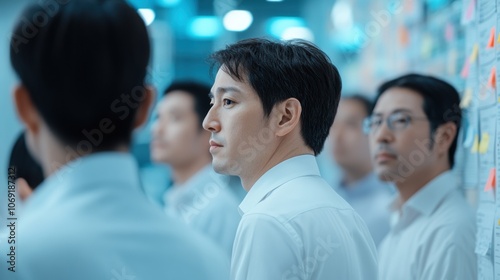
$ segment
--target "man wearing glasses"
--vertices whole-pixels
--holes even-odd
[[[475,237],[475,225],[473,212],[466,202],[457,180],[451,172],[454,162],[454,157],[461,120],[461,111],[458,105],[460,101],[457,91],[449,84],[433,77],[414,74],[409,74],[387,82],[379,87],[373,114],[364,121],[365,132],[369,134],[371,152],[376,172],[382,180],[394,182],[399,194],[390,206],[394,216],[391,225],[391,231],[381,243],[379,253],[379,278],[384,280],[401,279],[476,279],[476,260],[474,251]]]

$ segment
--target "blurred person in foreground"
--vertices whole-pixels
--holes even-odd
[[[22,217],[6,228],[17,235],[8,237],[9,248],[2,248],[0,279],[27,279],[76,280],[125,278],[150,279],[227,279],[229,272],[225,255],[207,239],[166,215],[146,198],[139,181],[137,163],[129,152],[132,130],[147,121],[149,109],[154,99],[154,93],[144,82],[150,54],[150,46],[146,26],[136,10],[121,0],[73,0],[60,4],[53,2],[50,15],[44,14],[48,8],[41,4],[30,5],[23,13],[13,32],[10,48],[11,63],[20,80],[13,93],[18,115],[26,128],[28,145],[42,168],[46,178],[27,201]],[[26,39],[26,19],[32,19],[41,26]]]

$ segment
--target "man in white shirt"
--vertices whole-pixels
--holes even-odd
[[[11,43],[11,63],[21,82],[15,87],[13,96],[18,114],[26,129],[29,150],[42,167],[46,179],[27,200],[22,215],[17,219],[17,210],[13,210],[8,244],[0,232],[0,279],[20,280],[48,279],[55,280],[124,279],[209,279],[216,280],[229,278],[229,261],[224,253],[207,238],[193,231],[175,219],[169,218],[158,207],[148,200],[140,184],[138,165],[129,150],[133,129],[142,125],[147,119],[149,109],[154,99],[154,92],[144,83],[149,58],[150,46],[145,23],[135,9],[122,0],[72,0],[64,3],[53,1],[49,8],[35,3],[25,10],[14,30]],[[34,20],[38,27],[31,33],[26,33],[28,20]]]
[[[333,185],[338,194],[342,196],[356,211],[366,223],[377,246],[389,231],[389,219],[390,213],[386,206],[392,197],[393,187],[387,183],[380,180],[373,172],[373,166],[370,157],[368,136],[363,131],[363,121],[370,113],[373,105],[371,101],[365,97],[360,95],[350,95],[342,97],[335,119],[330,131],[330,137],[333,158],[342,171],[341,181]]]
[[[210,133],[203,129],[202,122],[204,117],[210,109],[210,100],[208,96],[211,87],[192,81],[176,81],[169,86],[156,108],[156,118],[152,130],[153,140],[151,144],[151,157],[155,162],[169,165],[172,170],[173,186],[169,187],[164,194],[165,211],[169,214],[180,219],[190,226],[213,240],[225,251],[230,258],[235,235],[240,219],[238,208],[239,202],[235,195],[229,188],[229,176],[221,175],[214,172],[211,166],[211,156],[208,150]]]
[[[454,163],[454,157],[461,120],[460,100],[457,91],[449,84],[433,77],[414,74],[409,74],[387,82],[379,87],[376,104],[371,116],[365,120],[365,129],[370,138],[371,151],[375,165],[375,170],[381,179],[394,182],[399,194],[392,203],[391,207],[394,213],[390,232],[381,244],[379,253],[379,278],[388,280],[469,279],[476,279],[476,259],[474,251],[475,237],[475,228],[474,213],[466,202],[459,184],[450,171]]]
[[[350,206],[320,177],[315,157],[321,151],[335,116],[340,96],[341,80],[338,71],[323,52],[310,43],[303,41],[290,41],[276,42],[263,39],[247,39],[214,53],[211,58],[218,70],[210,95],[212,106],[203,123],[204,128],[211,132],[210,151],[213,157],[213,167],[217,172],[239,176],[248,193],[240,205],[242,217],[234,242],[230,278],[240,280],[306,279],[311,280],[344,279],[377,279],[377,266],[375,245],[364,222]]]

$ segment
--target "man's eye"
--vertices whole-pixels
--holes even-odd
[[[224,99],[223,102],[223,103],[225,106],[232,105],[234,102],[233,101],[228,99]]]
[[[406,118],[402,117],[400,117],[393,119],[394,124],[395,123],[402,124],[406,123],[407,119],[406,121]]]
[[[371,126],[380,126],[382,122],[382,120],[380,119],[373,119],[371,122]]]

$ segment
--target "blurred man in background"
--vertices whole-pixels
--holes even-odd
[[[1,252],[0,279],[50,279],[54,280],[123,279],[226,279],[229,271],[226,261],[227,257],[209,240],[166,215],[146,198],[139,181],[137,163],[129,152],[133,129],[140,126],[147,120],[149,108],[154,99],[154,93],[144,82],[150,55],[150,44],[145,24],[135,9],[122,0],[72,0],[52,7],[50,15],[46,14],[46,8],[34,3],[24,11],[12,34],[10,49],[11,63],[21,82],[13,91],[17,112],[26,129],[29,149],[42,167],[46,179],[28,199],[23,213],[18,221],[10,221],[8,240],[0,240]],[[35,23],[39,27],[32,33],[26,33],[27,28],[34,30]]]
[[[373,168],[370,156],[368,136],[363,131],[363,120],[370,114],[372,107],[372,103],[367,98],[360,95],[354,95],[343,97],[340,102],[335,121],[330,130],[330,138],[332,146],[333,158],[342,170],[341,181],[333,185],[335,189],[358,213],[365,221],[377,246],[385,236],[389,230],[389,211],[387,206],[391,198],[392,194],[390,185],[380,180],[373,172]]]
[[[215,173],[211,165],[211,156],[209,152],[210,133],[202,128],[202,121],[210,109],[209,86],[195,82],[187,81],[185,82],[175,82],[167,88],[163,97],[156,108],[157,118],[153,126],[153,141],[151,145],[151,158],[158,163],[168,164],[172,168],[173,184],[164,194],[164,202],[166,212],[181,219],[195,229],[211,238],[225,250],[230,258],[236,230],[241,217],[238,212],[238,201],[235,195],[228,187],[229,177]]]
[[[458,135],[462,117],[459,96],[456,90],[449,84],[433,77],[414,74],[409,74],[384,83],[379,87],[375,106],[371,116],[365,122],[365,131],[369,133],[371,153],[375,164],[375,171],[381,179],[393,182],[398,189],[398,197],[390,204],[395,217],[391,221],[391,230],[380,246],[379,255],[379,278],[386,280],[412,279],[417,280],[440,279],[477,279],[477,262],[475,252],[475,225],[474,212],[466,201],[458,180],[451,171],[453,167]]]

